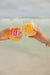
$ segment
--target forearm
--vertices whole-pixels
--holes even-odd
[[[4,32],[2,31],[0,31],[0,41],[4,40]]]
[[[5,30],[7,29],[0,31],[0,41],[7,40],[8,38],[8,31]]]
[[[45,34],[43,38],[43,43],[47,45],[46,46],[50,47],[50,37],[49,36]]]
[[[47,39],[46,46],[50,47],[50,37]]]

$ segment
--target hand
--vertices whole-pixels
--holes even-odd
[[[38,32],[36,33],[37,34],[33,36],[29,36],[30,38],[34,38],[41,42],[41,43],[45,43],[48,39],[49,38],[48,35],[45,34],[40,28],[36,27],[34,31]]]
[[[7,28],[7,29],[0,31],[0,41],[4,40],[8,40],[9,38],[8,39],[8,34],[10,30],[10,28]]]

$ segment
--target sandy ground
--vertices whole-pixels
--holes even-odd
[[[40,57],[36,55],[34,56],[30,55],[30,54],[25,52],[19,51],[13,48],[9,48],[8,46],[8,48],[3,46],[0,46],[0,75],[50,75],[50,59],[49,61],[50,57],[47,57],[47,54],[45,58],[45,55],[44,57]]]

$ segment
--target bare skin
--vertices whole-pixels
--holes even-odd
[[[11,28],[6,28],[8,29],[5,29],[1,31],[0,32],[0,41],[6,40],[10,39],[8,37],[8,33],[10,29]]]
[[[40,28],[36,27],[35,30],[37,33],[35,36],[29,36],[29,38],[34,38],[42,43],[44,43],[48,40],[49,36],[44,33]]]
[[[33,38],[41,42],[41,43],[45,43],[50,37],[43,32],[40,28],[36,27],[35,30],[37,32],[35,36],[29,36],[29,38]],[[10,28],[6,28],[8,29],[5,29],[1,31],[0,32],[0,41],[6,40],[10,39],[8,37],[8,34],[10,30]]]

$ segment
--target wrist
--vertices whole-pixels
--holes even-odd
[[[50,37],[47,35],[45,35],[43,39],[43,42],[46,46],[50,47]]]
[[[45,34],[43,36],[43,43],[47,43],[48,39],[49,41],[49,36]]]
[[[50,47],[50,36],[45,44],[46,46]]]

